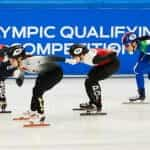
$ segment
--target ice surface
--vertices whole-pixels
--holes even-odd
[[[138,105],[123,105],[122,102],[127,101],[128,97],[136,95],[136,87],[134,78],[111,78],[101,82],[103,97],[103,110],[109,114],[105,116],[80,116],[78,112],[73,112],[71,108],[78,106],[80,102],[86,102],[88,99],[84,90],[84,78],[64,78],[61,82],[50,91],[49,91],[44,95],[47,118],[47,122],[51,124],[51,127],[39,128],[23,128],[24,121],[17,122],[12,120],[13,117],[29,109],[32,90],[34,84],[34,80],[26,79],[24,84],[21,88],[17,87],[14,80],[7,80],[6,84],[8,104],[8,109],[12,110],[13,114],[0,114],[0,150],[135,150],[150,150],[150,104]],[[149,101],[148,84],[149,81],[146,78],[147,96],[146,101]]]

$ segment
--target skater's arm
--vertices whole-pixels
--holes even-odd
[[[58,56],[52,56],[50,57],[51,61],[54,61],[59,62],[57,61],[62,62],[68,63],[73,65],[77,63],[75,59],[71,58],[67,58]]]
[[[14,71],[18,68],[11,65],[10,64],[9,62],[1,62],[0,65],[0,75],[5,77],[12,76]]]
[[[116,57],[116,52],[112,52],[107,55],[105,56],[100,56],[98,55],[94,57],[93,62],[94,64],[98,64],[106,60],[111,60]]]
[[[67,58],[58,56],[53,55],[53,56],[48,57],[52,60],[51,61],[59,62],[57,61],[61,62],[65,62],[65,59]]]
[[[17,69],[14,73],[14,77],[16,77],[16,83],[18,86],[22,86],[24,81],[24,72],[20,71],[22,70]]]

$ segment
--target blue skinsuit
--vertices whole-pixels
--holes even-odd
[[[138,48],[137,46],[137,50],[139,50],[140,54],[140,56],[137,63],[136,64],[134,68],[134,71],[136,75],[136,81],[138,90],[139,89],[145,89],[144,80],[144,74],[146,74],[147,72],[149,79],[150,77],[150,41],[149,37],[146,41],[146,39],[142,40],[138,40],[137,42]]]

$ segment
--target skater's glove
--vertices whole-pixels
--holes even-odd
[[[65,61],[65,63],[69,63],[69,64],[73,65],[77,64],[76,60],[71,58],[67,58]]]
[[[22,72],[22,71],[18,69],[14,71],[14,76],[16,79],[16,83],[18,86],[22,86],[24,79],[24,72]]]
[[[16,81],[16,83],[19,87],[23,85],[24,78],[17,78]]]

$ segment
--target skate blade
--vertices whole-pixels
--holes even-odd
[[[30,127],[28,128],[32,127],[30,128],[35,127],[46,127],[51,125],[47,123],[28,123],[30,124],[26,124],[22,127]]]
[[[83,108],[74,108],[71,110],[76,111],[85,111],[85,109]]]
[[[124,102],[121,104],[150,104],[150,102]]]
[[[96,111],[96,108],[91,109],[81,108],[74,108],[71,110],[76,111]]]
[[[27,117],[16,117],[18,118],[13,118],[13,120],[17,121],[28,120],[31,118]]]
[[[107,115],[107,113],[103,112],[87,112],[83,113],[80,113],[80,116],[93,116],[96,115],[94,116],[99,115]]]
[[[4,110],[6,111],[0,111],[0,113],[11,113],[13,111],[8,111]]]

